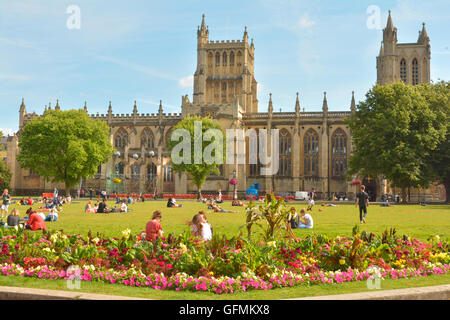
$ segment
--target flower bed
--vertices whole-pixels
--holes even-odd
[[[399,239],[392,230],[379,236],[354,230],[352,238],[341,237],[329,238],[322,234],[294,240],[286,239],[261,243],[249,241],[240,237],[228,239],[215,236],[211,241],[204,243],[183,234],[177,237],[172,235],[155,243],[142,241],[139,235],[132,235],[130,230],[123,231],[120,238],[104,238],[99,235],[66,235],[62,232],[44,233],[10,229],[1,231],[0,274],[23,276],[44,279],[57,279],[89,281],[97,281],[139,287],[150,287],[158,290],[195,291],[205,291],[219,294],[253,290],[265,290],[303,285],[340,283],[354,281],[363,281],[374,278],[389,279],[419,277],[450,272],[450,257],[448,253],[448,242],[436,236],[424,242],[404,236]]]

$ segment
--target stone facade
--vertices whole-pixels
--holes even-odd
[[[345,178],[347,164],[352,148],[351,133],[345,121],[356,108],[353,94],[343,112],[328,111],[327,97],[324,92],[321,112],[306,112],[301,110],[299,93],[295,102],[295,112],[274,112],[272,94],[266,112],[258,112],[257,85],[254,74],[255,47],[252,39],[249,45],[246,27],[241,41],[210,41],[204,15],[200,26],[197,31],[197,68],[194,75],[193,102],[186,95],[181,98],[181,113],[164,113],[161,101],[157,114],[140,114],[135,101],[132,114],[114,114],[110,103],[106,114],[90,115],[95,119],[100,119],[109,125],[111,142],[117,151],[108,162],[100,167],[97,175],[82,182],[82,186],[128,193],[153,193],[155,189],[162,193],[193,193],[197,188],[186,174],[172,172],[166,144],[173,126],[188,115],[210,116],[218,121],[224,129],[278,129],[280,134],[280,170],[275,176],[261,176],[259,170],[261,166],[257,164],[248,164],[248,144],[246,164],[221,165],[221,174],[209,177],[203,187],[203,191],[215,191],[221,188],[224,193],[233,192],[228,180],[235,176],[238,181],[237,191],[241,196],[252,183],[259,182],[263,191],[292,192],[315,188],[321,199],[333,194],[346,194],[351,200],[356,189]],[[49,190],[54,186],[28,170],[21,169],[15,159],[21,129],[29,120],[39,115],[27,113],[23,100],[20,109],[20,131],[8,141],[8,164],[13,174],[12,189],[19,193]],[[379,196],[386,191],[386,181],[377,180],[372,191]],[[385,70],[388,63],[386,54],[378,57],[378,67]],[[114,178],[120,178],[121,184],[113,183]],[[392,22],[389,17],[387,30]],[[383,70],[379,75],[389,74]],[[422,30],[423,38],[427,33]],[[55,108],[60,108],[58,101]],[[86,103],[84,109],[87,113]]]

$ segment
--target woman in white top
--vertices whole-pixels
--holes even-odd
[[[197,237],[205,241],[209,241],[212,237],[212,233],[211,226],[206,220],[203,214],[202,213],[198,213],[193,217],[192,222],[191,232],[192,236]]]
[[[126,205],[125,201],[123,201],[120,208],[120,212],[127,212],[127,203]]]

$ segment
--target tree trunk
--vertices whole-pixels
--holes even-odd
[[[402,203],[404,204],[408,203],[406,201],[407,191],[405,187],[403,187],[401,188],[402,198]]]
[[[66,182],[65,184],[65,188],[64,193],[66,198],[70,193],[70,187]]]

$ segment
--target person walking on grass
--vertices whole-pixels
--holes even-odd
[[[8,190],[9,189],[4,189],[4,191],[2,195],[1,215],[1,218],[8,215],[8,210],[10,203],[11,196],[9,195]]]
[[[356,202],[355,207],[358,207],[359,204],[360,222],[361,224],[366,222],[365,217],[366,219],[367,213],[367,208],[369,205],[369,196],[365,191],[365,186],[361,185],[360,189],[361,191],[357,193],[356,198]],[[363,214],[364,211],[364,216]]]

